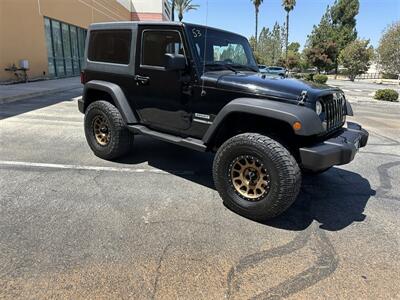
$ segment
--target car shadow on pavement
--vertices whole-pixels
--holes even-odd
[[[306,229],[316,220],[320,224],[320,228],[330,231],[335,231],[343,229],[355,222],[363,222],[366,217],[363,212],[368,201],[376,192],[372,189],[368,180],[357,173],[334,167],[325,173],[315,176],[303,176],[302,188],[296,201],[286,212],[274,219],[261,224],[273,227],[294,231],[300,231]],[[213,154],[196,152],[182,147],[139,136],[135,142],[132,154],[116,162],[127,164],[138,164],[147,162],[149,166],[156,168],[209,188],[215,189],[212,177]]]
[[[320,228],[330,231],[337,231],[345,228],[355,222],[361,222],[365,220],[366,216],[364,210],[371,196],[377,193],[372,189],[368,180],[357,173],[334,167],[330,170],[322,174],[315,176],[304,176],[301,191],[296,201],[286,212],[274,219],[263,224],[278,228],[297,231],[304,230],[316,220],[320,224]]]
[[[70,102],[74,101],[74,98],[80,96],[82,93],[82,88],[75,88],[77,89],[70,90],[63,92],[56,93],[43,96],[36,96],[32,98],[25,99],[14,102],[0,104],[0,121],[5,119],[23,114],[41,109],[46,107],[53,106],[59,103],[64,102]],[[77,115],[79,113],[76,106]]]

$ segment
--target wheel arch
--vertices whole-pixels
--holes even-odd
[[[256,115],[244,112],[235,111],[226,116],[223,121],[217,128],[207,143],[208,147],[216,149],[220,147],[225,141],[234,136],[243,133],[257,133],[270,136],[273,136],[282,143],[286,140],[291,140],[291,138],[295,136],[293,129],[289,124],[281,120],[271,118],[266,116]],[[268,124],[268,127],[262,127],[261,124]]]
[[[214,120],[213,124],[208,129],[203,138],[203,142],[208,145],[213,145],[218,139],[222,131],[233,124],[237,127],[237,123],[243,120],[246,122],[251,121],[259,126],[260,133],[267,129],[278,128],[284,130],[295,136],[310,136],[319,134],[323,132],[322,124],[316,113],[311,109],[301,106],[265,99],[243,98],[239,98],[227,104],[219,113]],[[292,126],[295,122],[300,122],[302,126],[300,130],[295,131]]]
[[[126,124],[130,124],[139,123],[124,93],[121,88],[117,85],[113,83],[104,81],[94,80],[88,82],[85,84],[82,99],[83,104],[82,111],[84,113],[89,105],[93,102],[99,100],[104,100],[111,103],[118,109],[121,114],[123,119]]]

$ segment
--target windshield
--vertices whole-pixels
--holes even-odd
[[[203,64],[205,64],[207,70],[222,69],[226,69],[234,71],[239,70],[246,70],[258,72],[258,67],[256,63],[250,46],[247,39],[241,36],[235,34],[199,26],[188,25],[187,30],[190,41],[194,50],[195,59],[198,65],[202,68]]]

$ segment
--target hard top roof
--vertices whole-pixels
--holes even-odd
[[[94,23],[89,26],[89,30],[104,29],[127,29],[131,28],[135,29],[139,26],[155,25],[158,26],[182,26],[189,25],[187,26],[206,27],[215,30],[223,32],[231,33],[239,35],[247,39],[247,38],[239,34],[225,30],[204,25],[188,23],[184,22],[161,21],[160,21],[121,21],[117,22],[110,22]]]

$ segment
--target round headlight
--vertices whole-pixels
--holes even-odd
[[[323,109],[322,105],[320,101],[317,101],[316,104],[316,111],[317,115],[321,115],[321,114],[323,110]]]

